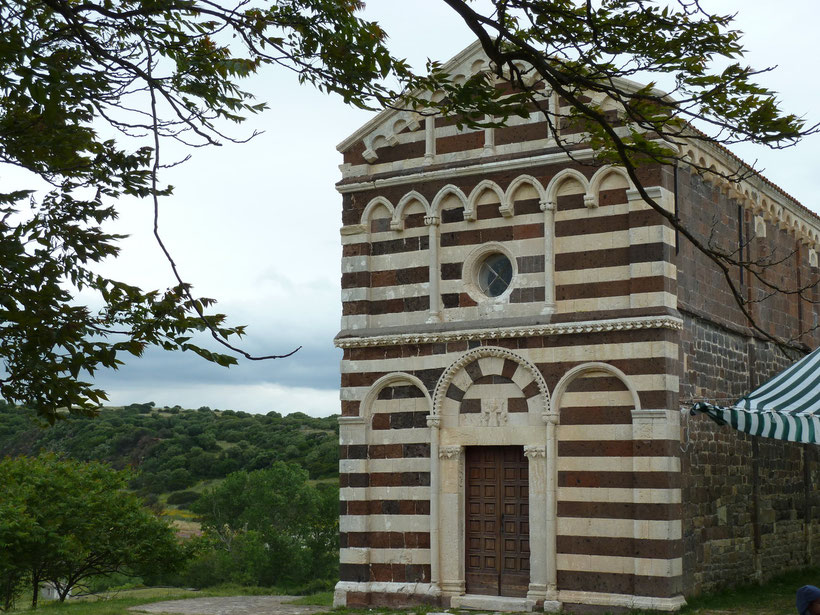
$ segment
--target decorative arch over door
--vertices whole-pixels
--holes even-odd
[[[555,427],[558,416],[551,411],[549,391],[541,373],[532,363],[508,349],[491,346],[483,346],[465,352],[445,370],[436,386],[433,396],[433,410],[428,420],[431,428],[431,545],[432,582],[439,586],[442,595],[451,597],[451,607],[469,606],[477,600],[466,592],[466,537],[465,451],[467,447],[520,447],[528,462],[529,536],[529,581],[525,598],[519,599],[531,607],[538,601],[546,601],[546,608],[557,607],[555,555],[556,519],[556,470]]]

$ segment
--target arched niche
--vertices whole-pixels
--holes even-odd
[[[429,411],[431,404],[431,396],[421,380],[414,375],[402,372],[394,372],[385,375],[375,381],[366,394],[360,406],[360,414],[368,428],[388,428],[382,425],[374,425],[373,416],[378,413],[398,412],[403,410],[419,412],[419,400],[424,400],[422,405]]]
[[[605,405],[626,409],[626,420],[619,420],[615,422],[627,423],[631,422],[631,414],[640,410],[640,400],[636,389],[629,379],[620,369],[603,362],[589,362],[577,366],[568,371],[560,380],[554,389],[553,400],[555,411],[560,413],[563,408],[590,408],[599,406],[604,400],[608,400]],[[613,417],[618,412],[612,411]],[[586,401],[575,401],[580,398]]]

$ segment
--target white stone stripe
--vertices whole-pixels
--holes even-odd
[[[416,486],[414,487],[345,487],[340,489],[340,500],[347,501],[399,500],[407,500],[422,501],[430,499],[430,486]]]
[[[613,502],[659,504],[674,504],[681,503],[681,489],[638,489],[616,488],[598,488],[594,489],[574,487],[558,487],[558,501],[598,502]]]
[[[626,538],[634,538],[664,540],[676,540],[682,538],[682,520],[637,520],[621,519],[558,517],[557,522],[557,534],[572,536]]]
[[[430,550],[417,548],[397,549],[355,548],[342,548],[340,551],[340,563],[360,564],[375,563],[386,563],[409,564],[429,565],[431,562]]]
[[[558,440],[574,441],[583,440],[632,440],[649,439],[676,439],[680,437],[678,424],[672,429],[663,420],[663,425],[643,425],[640,434],[636,433],[632,425],[558,425],[556,429]]]
[[[648,341],[625,344],[607,344],[560,346],[545,348],[524,349],[517,351],[529,360],[536,363],[568,362],[589,360],[590,347],[594,348],[596,360],[606,362],[615,360],[653,358],[678,358],[678,344],[664,341]],[[463,353],[457,352],[408,358],[377,359],[350,361],[346,360],[341,361],[341,373],[379,372],[406,371],[409,361],[412,369],[444,369]]]
[[[555,284],[559,286],[577,284],[580,278],[587,283],[628,280],[634,278],[665,276],[671,279],[675,280],[677,276],[677,270],[674,264],[663,262],[651,262],[647,263],[638,263],[631,265],[595,268],[582,268],[571,270],[555,272]]]
[[[680,472],[680,459],[676,457],[558,457],[557,467],[559,471],[624,471],[657,472],[669,471]]]
[[[429,532],[430,527],[429,516],[425,515],[345,515],[340,517],[340,532],[363,532],[368,531],[385,532]]]
[[[687,603],[682,595],[666,598],[605,593],[570,590],[559,590],[558,599],[561,603],[574,604],[584,604],[619,607],[641,610],[677,611]]]
[[[404,429],[374,430],[370,431],[369,440],[368,444],[393,444],[420,443],[429,442],[429,428],[420,428],[416,429]],[[421,401],[427,403],[425,399]]]
[[[427,472],[430,468],[430,458],[390,458],[388,459],[348,459],[340,460],[339,465],[339,473],[345,473],[380,472]]]
[[[417,283],[391,286],[375,287],[370,289],[370,300],[373,301],[390,300],[389,299],[425,296],[429,296],[429,282]],[[400,314],[391,314],[391,316],[397,316]],[[404,318],[404,313],[400,315]]]
[[[634,558],[630,557],[567,554],[558,553],[556,557],[557,570],[596,572],[600,573],[633,574],[644,576],[670,577],[682,575],[682,558],[666,559]]]
[[[428,595],[434,598],[438,598],[440,593],[438,587],[434,588],[428,583],[372,582],[353,582],[341,581],[335,586],[334,599],[334,606],[345,606],[344,597],[344,592],[368,593],[366,592],[381,593],[395,593],[405,595]]]
[[[566,313],[589,312],[613,310],[624,310],[630,308],[636,308],[664,306],[674,308],[677,304],[677,298],[673,293],[663,292],[639,293],[627,295],[621,295],[582,299],[557,300],[557,313]]]

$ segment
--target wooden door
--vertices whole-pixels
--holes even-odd
[[[529,522],[528,499],[528,461],[521,446],[467,447],[466,452],[466,584],[466,593],[522,597],[526,595],[529,583]]]

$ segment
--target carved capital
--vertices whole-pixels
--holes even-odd
[[[556,413],[550,412],[546,412],[541,415],[542,421],[546,424],[557,425],[559,421],[559,415]]]
[[[528,445],[524,447],[524,455],[528,458],[532,459],[545,458],[546,454],[546,447],[541,445]]]
[[[541,211],[548,212],[546,211],[553,212],[556,210],[556,202],[549,200],[540,201],[540,207]]]
[[[440,218],[437,216],[426,216],[425,215],[424,220],[425,225],[430,226],[438,226],[440,222]]]
[[[453,446],[444,446],[439,449],[439,459],[458,459],[462,453],[463,449],[462,446],[455,445]]]
[[[583,199],[584,205],[588,208],[594,208],[598,207],[598,200],[596,196],[590,194],[586,194]]]
[[[426,423],[429,428],[439,429],[441,424],[441,417],[438,415],[431,415],[426,416]]]

